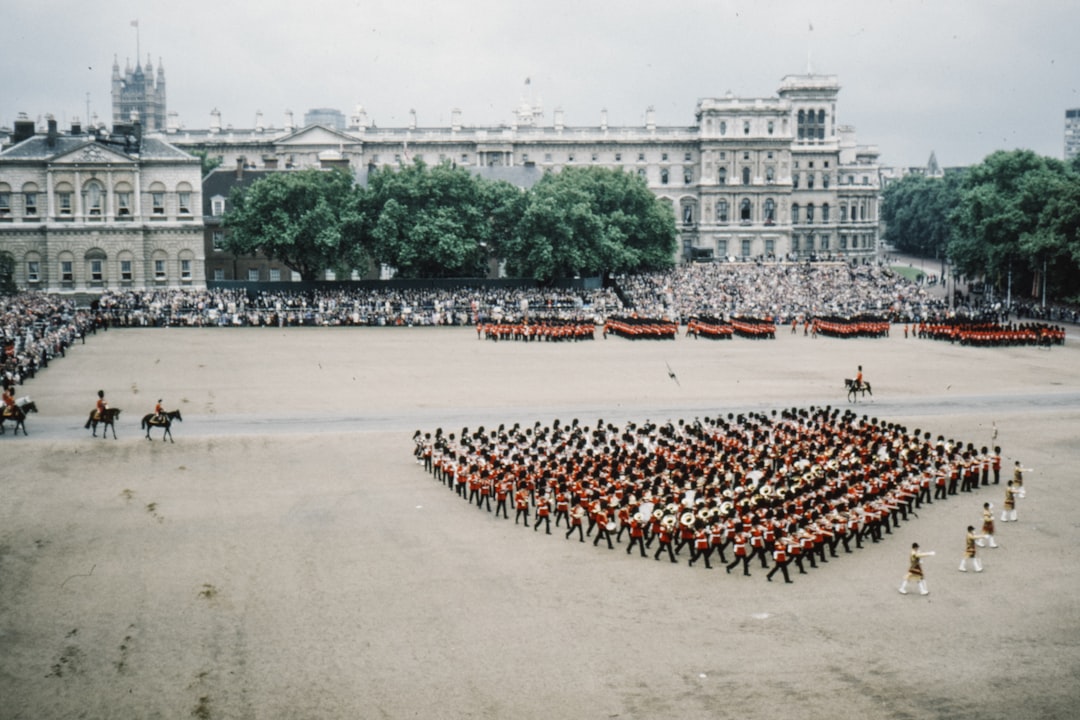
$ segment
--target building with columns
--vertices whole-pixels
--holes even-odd
[[[659,127],[650,108],[642,126],[610,126],[604,110],[595,126],[566,126],[562,109],[556,109],[549,124],[539,104],[522,101],[509,124],[479,127],[463,124],[461,110],[453,109],[449,126],[425,126],[411,110],[406,126],[378,127],[359,106],[341,130],[317,124],[298,127],[289,111],[277,130],[258,114],[254,128],[238,129],[222,124],[221,112],[214,110],[206,130],[182,129],[175,115],[168,117],[165,139],[181,149],[205,151],[229,169],[238,165],[253,170],[281,170],[337,165],[351,168],[362,181],[369,169],[422,159],[429,164],[448,162],[498,175],[499,168],[527,168],[555,172],[569,166],[602,166],[640,174],[657,196],[673,206],[681,241],[677,261],[731,258],[838,256],[849,258],[870,258],[877,252],[880,169],[876,147],[856,144],[854,128],[839,123],[837,106],[840,86],[835,75],[806,74],[783,77],[776,96],[765,98],[708,97],[698,101],[692,125]]]
[[[61,133],[51,116],[43,133],[36,130],[34,121],[22,117],[16,121],[9,145],[0,154],[0,251],[10,254],[15,262],[15,284],[20,289],[60,293],[95,294],[107,289],[205,287],[204,251],[200,160],[156,137],[143,137],[139,124],[116,124],[110,133],[101,128],[84,129],[77,124]]]

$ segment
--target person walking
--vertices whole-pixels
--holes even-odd
[[[983,504],[983,518],[982,533],[983,537],[977,540],[977,544],[980,548],[987,544],[990,548],[995,548],[999,547],[994,538],[994,521],[991,503],[987,502]]]
[[[910,581],[916,583],[921,595],[925,595],[929,594],[926,584],[924,574],[921,563],[922,558],[935,555],[934,551],[923,552],[919,553],[919,543],[913,543],[909,559],[909,569],[899,589],[900,594],[907,594],[907,586]]]
[[[977,556],[977,541],[985,537],[984,535],[976,534],[974,526],[968,526],[965,541],[965,551],[964,556],[960,562],[959,571],[963,572],[967,571],[967,563],[970,559],[976,572],[982,572],[983,568],[981,563]]]
[[[1017,522],[1017,513],[1015,508],[1016,504],[1017,493],[1013,480],[1008,480],[1005,490],[1005,497],[1003,510],[1000,518],[1002,522]]]

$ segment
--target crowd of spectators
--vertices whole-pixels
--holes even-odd
[[[59,297],[33,293],[0,298],[0,379],[4,388],[20,385],[27,379],[32,378],[52,360],[65,354],[68,347],[76,341],[85,342],[85,335],[96,331],[96,324],[90,312],[77,309],[73,301]]]
[[[853,265],[837,262],[807,263],[771,262],[767,263],[729,263],[684,265],[672,271],[619,278],[619,285],[624,295],[639,315],[651,317],[666,317],[684,324],[692,316],[769,318],[780,324],[815,317],[850,317],[869,314],[886,317],[899,323],[940,316],[948,311],[947,301],[933,294],[926,286],[912,282],[885,267],[873,265]]]

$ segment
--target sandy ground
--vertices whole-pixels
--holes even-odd
[[[1079,524],[1080,346],[1074,332],[1065,348],[975,349],[903,338],[845,341],[781,333],[776,340],[633,342],[614,338],[579,344],[480,343],[471,329],[298,329],[290,330],[114,330],[92,337],[23,388],[39,403],[26,437],[0,436],[0,718],[730,718],[1075,718],[1080,704],[1080,567],[1075,559]],[[861,363],[877,394],[862,412],[967,442],[988,445],[995,422],[1008,468],[1016,458],[1032,469],[1018,524],[997,524],[1000,549],[983,551],[984,573],[957,573],[966,525],[978,524],[984,500],[1001,507],[1003,485],[933,503],[881,542],[827,564],[789,585],[636,557],[527,530],[468,505],[424,473],[411,459],[412,430],[540,421],[676,419],[721,412],[846,403],[840,382]],[[137,423],[159,396],[184,413],[171,443],[145,441]],[[82,425],[99,386],[123,410],[116,439],[93,439]],[[930,596],[897,594],[913,540],[938,554],[925,562]]]

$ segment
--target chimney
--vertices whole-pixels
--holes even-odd
[[[608,128],[608,111],[605,107],[601,112],[601,130],[606,132]]]
[[[649,106],[646,111],[646,129],[653,132],[656,128],[655,114],[655,110],[653,106]]]
[[[17,118],[14,124],[14,128],[12,136],[12,143],[16,144],[34,136],[35,134],[35,125],[34,121],[29,119],[25,113],[19,113]]]
[[[47,145],[51,148],[55,146],[58,135],[57,124],[57,120],[51,115],[47,115]]]
[[[564,129],[564,114],[562,108],[555,108],[554,115],[554,129],[560,132]]]
[[[263,161],[264,168],[268,170],[276,170],[278,166],[278,157],[271,155],[264,155],[262,159]]]
[[[245,163],[245,158],[242,156],[237,157],[236,164],[236,180],[243,180],[243,175]]]
[[[417,114],[415,109],[409,109],[410,121],[410,126],[409,124],[410,129],[416,129],[417,125]]]
[[[255,129],[256,133],[262,133],[264,130],[263,114],[261,110],[257,110],[255,118]]]
[[[292,110],[285,110],[285,119],[284,130],[287,132],[292,132],[295,128],[294,118]]]
[[[73,136],[81,135],[82,132],[80,120],[78,116],[73,116],[71,123],[70,134]]]
[[[211,111],[210,128],[209,129],[212,134],[216,134],[221,132],[221,112],[216,108]]]

